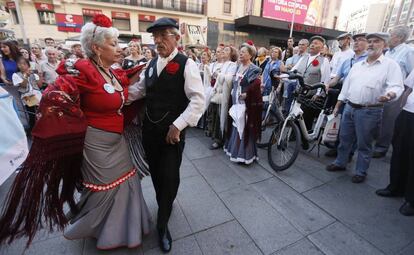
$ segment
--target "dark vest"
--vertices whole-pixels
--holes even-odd
[[[174,74],[169,74],[164,67],[159,76],[157,76],[157,63],[158,57],[152,60],[145,71],[146,101],[146,112],[148,120],[160,126],[167,127],[185,110],[188,105],[189,101],[185,93],[184,88],[185,79],[184,78],[184,70],[188,58],[182,54],[178,53],[170,63],[174,61],[179,65],[178,71]]]

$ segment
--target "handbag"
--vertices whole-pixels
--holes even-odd
[[[328,118],[323,134],[322,139],[322,143],[335,143],[338,139],[339,131],[341,116],[339,113],[336,117],[332,114],[328,116]]]

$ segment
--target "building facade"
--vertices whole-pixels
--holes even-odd
[[[264,0],[209,0],[207,8],[208,24],[208,43],[211,47],[215,47],[220,43],[239,45],[249,39],[253,40],[256,46],[262,46],[267,47],[270,45],[285,46],[289,35],[291,24],[290,20],[294,11],[296,16],[293,28],[293,37],[298,38],[310,38],[312,35],[319,34],[329,39],[333,39],[340,33],[335,30],[342,0],[322,0],[300,1],[288,0],[284,1]]]
[[[374,32],[382,31],[383,26],[382,22],[377,22],[384,20],[388,5],[385,1],[381,3],[370,3],[362,5],[352,11],[346,19],[346,23],[343,29],[353,34],[365,32],[369,33]]]
[[[133,38],[140,40],[145,44],[151,44],[153,43],[149,33],[146,32],[146,28],[156,19],[162,17],[170,17],[179,20],[182,36],[182,44],[202,44],[206,45],[207,34],[206,1],[202,0],[99,0],[95,1],[85,0],[24,0],[19,2],[21,14],[22,14],[25,33],[30,42],[43,42],[44,38],[49,37],[62,41],[69,39],[77,40],[80,34],[80,29],[84,23],[89,22],[95,14],[102,13],[111,18],[114,27],[118,28],[120,35],[120,39],[127,42]],[[4,27],[15,32],[16,39],[23,37],[16,7],[14,1],[3,1],[2,4],[10,14],[12,20]]]
[[[388,32],[394,27],[402,25],[409,26],[412,30],[409,40],[412,44],[414,41],[414,0],[391,0],[388,7],[386,17],[384,21],[383,31]]]

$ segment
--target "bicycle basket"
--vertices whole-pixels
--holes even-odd
[[[323,109],[325,103],[326,97],[318,97],[314,100],[312,100],[312,97],[307,95],[299,94],[297,98],[297,101],[302,104],[302,105],[312,109],[321,110]]]

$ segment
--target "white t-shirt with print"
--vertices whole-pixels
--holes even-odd
[[[414,113],[414,92],[411,92],[411,93],[408,97],[407,101],[403,109],[409,112]],[[404,82],[405,86],[410,87],[408,88],[414,89],[414,69],[409,75]]]

